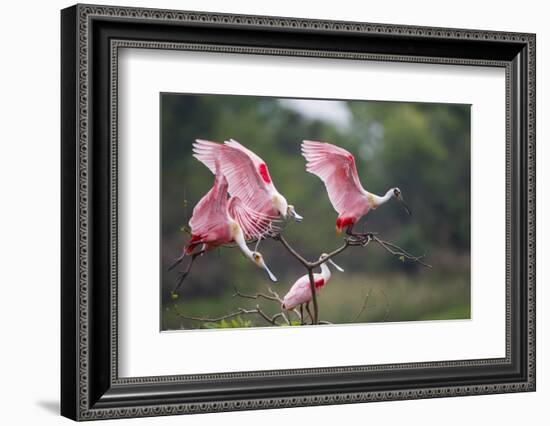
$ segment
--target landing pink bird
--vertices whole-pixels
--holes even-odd
[[[182,275],[174,292],[189,272],[195,258],[222,245],[235,242],[246,257],[253,261],[257,266],[265,270],[271,280],[275,282],[277,280],[265,263],[262,254],[256,251],[251,251],[246,244],[246,238],[260,238],[269,231],[267,227],[262,228],[260,224],[265,222],[265,216],[249,208],[237,197],[228,198],[228,185],[227,180],[218,167],[215,177],[215,181],[213,186],[194,208],[189,224],[191,231],[191,238],[185,247],[183,253],[170,268],[171,269],[183,260],[185,256],[191,256],[191,261],[186,271]],[[198,246],[202,246],[200,250],[196,251]]]
[[[312,296],[309,278],[307,274],[298,279],[293,285],[289,291],[285,296],[283,300],[282,308],[286,310],[291,310],[298,306],[305,304],[309,313],[308,303],[312,300]],[[325,262],[320,265],[321,269],[321,273],[317,273],[313,274],[315,287],[317,294],[327,283],[331,277],[331,272],[326,263]],[[345,271],[330,259],[326,262],[330,262],[338,271],[344,272]],[[327,253],[323,253],[318,260],[322,260],[327,257]]]
[[[342,148],[328,143],[309,141],[303,141],[302,148],[302,155],[307,159],[306,170],[311,173],[317,175],[325,184],[329,198],[338,215],[336,223],[336,229],[339,234],[345,228],[348,233],[353,235],[353,226],[372,209],[376,208],[393,198],[400,201],[409,215],[412,213],[404,202],[399,188],[390,188],[383,197],[369,192],[363,188],[359,179],[354,157],[349,152]]]
[[[302,221],[302,217],[296,213],[294,206],[288,204],[286,198],[279,193],[273,183],[266,164],[259,156],[236,141],[232,139],[223,144],[197,139],[194,145],[194,156],[215,174],[215,160],[219,159],[221,171],[227,178],[229,186],[229,192],[232,197],[239,197],[245,205],[255,211],[275,219],[280,216],[285,220],[290,215],[297,221]]]

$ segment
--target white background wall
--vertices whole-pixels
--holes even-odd
[[[3,424],[68,424],[68,420],[58,416],[59,392],[59,180],[59,9],[72,4],[66,1],[55,0],[46,2],[31,1],[7,2],[2,5],[0,68],[0,197],[0,320],[1,328],[0,359],[0,417]],[[550,180],[550,169],[544,165],[550,158],[548,117],[550,113],[548,82],[550,74],[550,29],[543,1],[469,1],[450,2],[415,0],[365,2],[342,0],[328,2],[285,0],[266,2],[248,0],[161,0],[106,1],[102,4],[112,4],[180,9],[436,26],[533,32],[537,33],[537,82],[538,244],[538,328],[538,389],[536,393],[363,404],[149,419],[122,420],[101,424],[160,424],[214,425],[225,424],[256,425],[292,424],[309,422],[319,425],[342,423],[360,424],[463,425],[485,424],[514,425],[525,423],[547,424],[550,389],[549,347],[550,317],[546,310],[549,303],[549,230],[545,218],[550,215],[550,204],[545,197]]]

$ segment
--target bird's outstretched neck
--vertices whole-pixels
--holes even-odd
[[[326,282],[327,281],[331,278],[331,272],[326,262],[325,262],[320,265],[321,271],[321,273]]]
[[[385,195],[381,196],[371,193],[369,193],[369,198],[371,197],[374,202],[374,206],[373,207],[375,208],[389,201],[393,196],[393,189],[389,189],[386,193]]]
[[[234,237],[235,242],[246,257],[254,261],[253,251],[249,249],[249,248],[246,244],[242,231],[238,225],[234,224],[233,226],[235,226]]]

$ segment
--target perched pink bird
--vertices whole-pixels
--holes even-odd
[[[404,202],[399,188],[390,188],[383,197],[376,195],[365,190],[361,185],[353,155],[344,149],[340,147],[327,143],[311,141],[303,141],[302,148],[302,155],[307,159],[306,170],[311,173],[317,175],[325,184],[329,198],[334,208],[339,215],[336,222],[336,229],[339,234],[345,227],[349,234],[353,235],[353,226],[372,209],[376,208],[393,198],[400,201],[409,215],[412,213]]]
[[[305,304],[309,314],[309,303],[312,299],[312,296],[310,284],[309,275],[306,274],[298,279],[293,285],[289,291],[285,296],[283,300],[282,308],[286,310],[291,310],[298,306]],[[317,294],[327,283],[331,277],[331,273],[326,262],[320,264],[321,269],[321,273],[317,273],[313,274],[315,287]],[[343,272],[345,271],[330,259],[327,262],[329,262],[339,271]],[[327,253],[323,253],[318,260],[322,260],[327,257]]]
[[[215,174],[215,160],[219,160],[222,173],[227,177],[231,197],[239,197],[245,205],[255,211],[275,219],[280,216],[285,220],[290,215],[297,221],[302,221],[302,217],[296,213],[294,206],[288,204],[286,199],[278,192],[273,183],[266,164],[259,156],[236,141],[231,139],[223,144],[197,139],[194,145],[194,156]]]
[[[269,231],[267,227],[262,228],[260,224],[265,222],[265,216],[249,208],[237,197],[228,198],[228,185],[227,180],[218,166],[216,173],[214,185],[193,209],[193,214],[189,222],[191,230],[191,238],[185,247],[182,254],[169,269],[171,269],[183,260],[185,256],[191,256],[191,261],[186,271],[181,276],[175,291],[189,272],[194,259],[204,253],[222,245],[235,242],[246,257],[253,261],[257,266],[265,270],[271,280],[275,282],[277,280],[265,263],[261,253],[250,250],[246,244],[246,238],[260,238]],[[196,251],[198,246],[202,246],[200,250]]]

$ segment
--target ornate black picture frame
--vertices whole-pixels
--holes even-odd
[[[76,5],[61,12],[62,86],[62,268],[61,303],[62,337],[61,414],[75,420],[147,416],[253,409],[484,394],[535,390],[535,34],[530,34],[314,20],[85,5]],[[506,69],[506,354],[505,358],[437,362],[177,376],[118,378],[117,353],[117,101],[117,54],[120,47],[193,50],[253,54],[465,65],[484,65]]]

